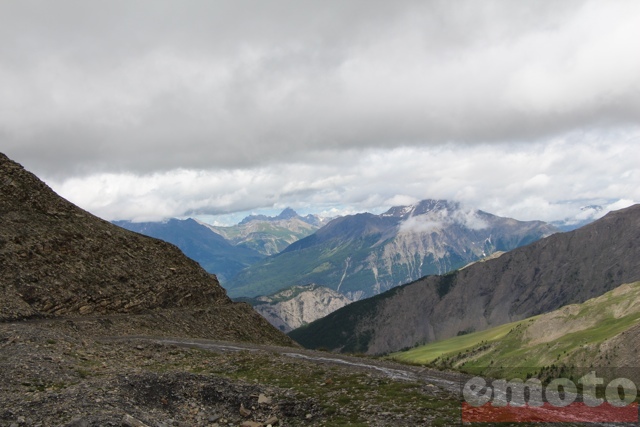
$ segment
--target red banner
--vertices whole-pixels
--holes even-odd
[[[554,406],[547,402],[538,407],[526,405],[522,407],[508,406],[494,406],[490,403],[477,407],[470,405],[466,402],[462,402],[462,423],[511,422],[584,422],[590,423],[599,422],[616,422],[635,423],[639,422],[638,411],[638,406],[635,402],[623,407],[616,407],[606,402],[594,407],[587,406],[582,402],[575,402],[567,406],[562,407]]]

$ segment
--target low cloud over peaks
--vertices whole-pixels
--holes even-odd
[[[434,232],[451,225],[456,224],[472,230],[478,230],[487,228],[489,224],[477,215],[477,211],[465,208],[452,209],[442,209],[431,211],[425,214],[413,215],[408,218],[399,225],[399,233],[413,234],[411,233],[422,234],[426,234]]]

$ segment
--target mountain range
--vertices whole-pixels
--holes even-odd
[[[640,204],[628,208],[611,212],[599,220],[571,232],[557,233],[526,246],[515,249],[500,256],[445,275],[429,276],[374,297],[353,303],[305,327],[292,331],[289,335],[303,345],[312,348],[325,348],[338,351],[383,354],[466,333],[482,330],[554,310],[568,304],[580,303],[603,294],[620,285],[640,280]]]
[[[293,209],[285,208],[279,216],[271,217],[263,215],[250,215],[234,226],[222,227],[210,225],[192,218],[184,219],[171,219],[159,222],[136,222],[121,220],[112,222],[120,227],[169,242],[179,247],[187,256],[196,261],[207,271],[216,275],[223,284],[229,281],[241,271],[268,256],[278,252],[290,244],[313,233],[323,224],[323,219],[314,215],[300,216]]]
[[[224,285],[231,297],[254,296],[272,293],[289,286],[306,283],[315,283],[332,289],[354,300],[372,296],[427,275],[446,273],[497,251],[506,251],[528,244],[557,231],[555,227],[540,221],[521,221],[500,217],[478,210],[468,209],[455,202],[440,200],[425,200],[415,205],[394,207],[380,215],[365,213],[336,218],[310,236],[297,241],[278,254],[264,259],[244,270]]]
[[[311,234],[324,225],[327,220],[316,215],[299,216],[292,208],[286,208],[279,215],[272,217],[261,215],[251,215],[246,217],[238,225],[223,227],[203,224],[238,247],[246,247],[266,256],[279,253],[292,243]]]
[[[455,425],[460,416],[459,375],[362,358],[296,350],[294,342],[244,303],[232,302],[215,276],[184,255],[175,245],[124,229],[96,217],[65,200],[21,166],[0,153],[0,344],[3,368],[0,372],[0,419],[3,425],[107,425],[252,425]],[[553,234],[507,252],[495,248],[528,240],[526,227],[514,220],[496,219],[503,226],[514,223],[516,233],[495,231],[479,247],[474,259],[443,275],[431,275],[346,306],[289,334],[307,346],[347,352],[386,353],[438,340],[441,352],[427,362],[448,369],[480,368],[486,375],[496,362],[536,364],[528,375],[550,379],[563,375],[564,363],[604,366],[633,366],[639,352],[640,204],[607,215],[575,231]],[[415,206],[394,208],[372,220],[368,214],[355,230],[351,218],[333,221],[315,233],[325,237],[342,229],[347,245],[365,236],[378,236],[378,246],[395,240],[399,234],[457,235],[450,230],[456,227],[478,233],[492,227],[496,217],[443,201],[426,201]],[[293,314],[286,322],[307,323],[307,313],[323,314],[315,305],[320,301],[328,308],[346,297],[320,285],[295,286],[260,300],[262,304]],[[304,250],[318,238],[311,235],[281,252]],[[203,228],[194,220],[178,224],[196,235]],[[383,226],[397,219],[395,234]],[[434,354],[432,345],[412,350]],[[315,310],[300,310],[311,303]]]

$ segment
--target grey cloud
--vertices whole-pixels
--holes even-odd
[[[118,1],[108,2],[63,1],[3,2],[0,9],[0,98],[2,150],[44,174],[57,177],[92,171],[136,170],[142,173],[175,168],[247,168],[285,161],[309,161],[311,157],[336,150],[438,145],[450,143],[474,144],[537,141],[577,129],[610,128],[638,123],[640,112],[640,65],[634,43],[640,36],[634,17],[640,8],[636,2],[403,1],[303,2]]]

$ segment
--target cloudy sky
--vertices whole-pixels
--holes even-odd
[[[229,221],[250,212],[275,212],[289,205],[302,213],[379,212],[387,207],[429,198],[453,199],[490,212],[520,219],[555,220],[576,214],[581,206],[595,203],[619,207],[640,201],[640,3],[636,1],[519,1],[503,0],[409,1],[339,0],[308,1],[176,0],[52,1],[0,0],[0,150],[35,173],[61,195],[105,219],[154,220],[195,215],[215,221]]]

